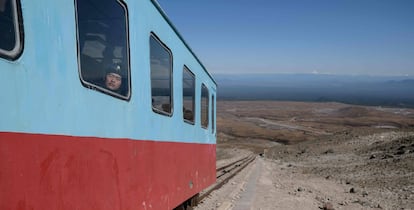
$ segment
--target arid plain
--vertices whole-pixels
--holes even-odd
[[[258,197],[251,201],[250,209],[308,209],[320,208],[325,209],[414,209],[414,109],[374,107],[332,103],[285,102],[269,101],[218,101],[217,106],[217,127],[218,131],[217,154],[218,161],[224,160],[241,151],[250,151],[263,155],[253,168],[265,168],[269,170],[258,173],[256,182],[260,184],[261,177],[268,173],[266,185],[256,185],[255,194],[248,197]],[[249,190],[242,188],[237,196],[230,199],[234,210],[243,197],[241,192]],[[216,203],[214,207],[206,207],[205,203],[204,209],[220,208]],[[230,201],[217,200],[213,202],[225,203]]]

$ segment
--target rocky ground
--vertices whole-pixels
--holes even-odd
[[[293,172],[327,179],[344,187],[344,194],[354,194],[357,196],[349,201],[340,195],[330,198],[331,203],[337,208],[344,207],[345,210],[350,203],[356,203],[360,205],[359,207],[365,209],[375,208],[394,209],[410,209],[414,208],[414,132],[387,132],[358,137],[336,136],[331,139],[315,142],[305,142],[296,145],[282,146],[272,148],[267,151],[266,156],[267,158],[288,164]]]
[[[280,110],[284,109],[283,114],[278,117],[276,112],[272,115],[257,116],[258,111],[249,116],[248,109],[236,105],[244,112],[229,110],[238,115],[232,119],[244,125],[256,123],[259,129],[251,128],[254,132],[250,136],[237,126],[237,123],[225,126],[225,132],[219,134],[225,141],[219,140],[217,147],[218,164],[249,152],[264,153],[263,158],[259,155],[255,161],[227,184],[203,201],[196,209],[311,209],[414,209],[414,118],[410,109],[390,109],[350,106],[341,104],[337,105],[309,104],[300,103],[296,111],[294,102],[287,111],[286,104],[282,103],[282,108],[276,103],[268,107],[270,113],[275,109]],[[273,141],[277,137],[266,138],[266,130],[261,128],[269,129],[269,134],[275,135],[280,131],[285,141]],[[313,110],[312,114],[300,114],[303,108]],[[294,141],[289,142],[289,136],[285,129],[292,132]],[[228,122],[231,115],[226,112]],[[259,104],[255,105],[255,111]]]

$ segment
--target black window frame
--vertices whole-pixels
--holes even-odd
[[[196,78],[194,73],[185,65],[184,64],[183,71],[183,118],[184,122],[194,125],[195,124],[196,102],[195,104],[196,99],[195,98],[196,96],[195,91],[196,93],[195,87],[196,89]],[[185,114],[186,108],[185,110],[184,103],[185,92],[184,87],[184,73],[187,72],[189,73],[189,76],[191,76],[193,80],[192,87],[192,109],[193,107],[192,111],[191,109],[193,117],[192,120],[190,120],[186,119]]]
[[[112,0],[119,4],[123,11],[124,20],[125,26],[125,36],[126,47],[125,45],[126,54],[125,56],[126,62],[124,66],[126,69],[126,76],[127,74],[126,83],[127,83],[125,88],[127,88],[126,94],[124,95],[108,89],[100,85],[91,82],[83,78],[81,64],[81,53],[80,44],[79,21],[78,9],[77,2],[81,0],[74,0],[75,13],[76,21],[76,37],[77,49],[78,71],[80,80],[83,86],[89,89],[97,90],[98,91],[114,97],[120,99],[127,101],[130,101],[132,94],[131,75],[130,54],[131,54],[130,50],[129,19],[129,12],[127,4],[121,0]]]
[[[13,61],[17,60],[22,54],[24,49],[24,33],[23,22],[21,6],[20,0],[10,0],[12,13],[13,17],[13,24],[14,34],[15,44],[12,50],[9,50],[0,48],[0,57],[8,60]]]
[[[150,79],[151,99],[151,105],[153,112],[170,117],[174,116],[173,115],[174,109],[174,98],[173,93],[174,95],[173,86],[173,58],[173,54],[170,48],[153,32],[151,32],[149,38],[150,61]],[[151,65],[151,39],[153,39],[169,54],[170,66],[169,64],[170,69],[169,73],[170,97],[170,112],[165,111],[154,106],[154,98],[153,85],[152,70],[153,70]]]
[[[215,131],[215,103],[216,105],[215,101],[216,99],[214,94],[212,94],[211,105],[211,122],[212,132],[214,135]]]
[[[209,113],[209,102],[210,98],[209,93],[210,92],[206,85],[203,82],[201,86],[200,103],[200,118],[201,122],[200,123],[202,128],[207,129],[208,129],[209,123],[210,125],[209,119],[210,121]],[[207,112],[203,115],[204,110],[203,109],[203,99],[204,91],[202,90],[206,90],[206,94],[205,98],[206,100],[205,104],[206,106],[205,110]],[[206,120],[206,125],[204,125],[204,121],[203,117],[204,115],[207,119]]]

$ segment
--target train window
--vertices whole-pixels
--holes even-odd
[[[216,132],[215,131],[215,97],[216,96],[212,95],[212,106],[211,104],[212,108],[211,116],[212,122],[212,133]]]
[[[17,59],[21,54],[23,49],[23,37],[22,18],[20,6],[20,2],[17,0],[0,0],[0,57],[7,58],[5,59],[13,60]]]
[[[151,80],[152,107],[154,112],[170,116],[172,115],[172,105],[173,107],[172,98],[172,54],[170,50],[153,34],[151,34],[150,39],[150,58]]]
[[[201,124],[203,128],[207,128],[209,123],[209,95],[207,87],[203,84],[202,83],[201,96]]]
[[[183,117],[184,121],[189,123],[194,124],[194,117],[195,97],[195,77],[193,73],[185,66],[184,65],[183,72]]]
[[[89,88],[95,89],[113,96],[127,100],[130,98],[130,78],[129,55],[128,22],[126,5],[118,0],[76,0],[77,17],[78,55],[80,77],[83,85]]]

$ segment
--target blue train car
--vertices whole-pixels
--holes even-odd
[[[155,0],[0,0],[0,82],[1,86],[0,123],[0,209],[30,209],[34,210],[55,209],[63,210],[84,209],[114,210],[119,209],[173,209],[215,182],[216,140],[216,83],[162,11]]]

